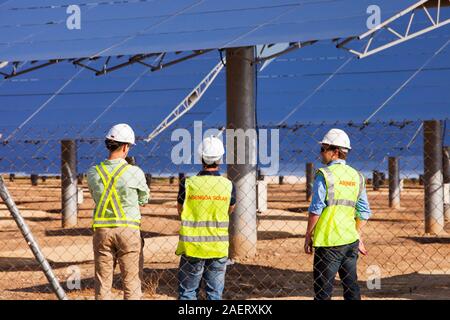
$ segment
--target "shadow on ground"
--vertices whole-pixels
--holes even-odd
[[[297,213],[307,213],[309,208],[309,206],[302,206],[298,207],[290,207],[286,209],[287,211]],[[301,216],[300,216],[297,218],[306,218]],[[293,217],[291,218],[296,218],[297,217]],[[296,219],[292,219],[294,220]]]
[[[0,272],[9,272],[32,271],[40,271],[42,270],[38,262],[33,258],[9,257],[0,257]],[[91,260],[73,262],[55,262],[48,260],[50,266],[54,269],[66,268],[75,264],[78,265],[93,263],[93,261]]]
[[[236,264],[228,266],[225,289],[223,298],[229,300],[267,298],[293,298],[312,299],[313,295],[312,286],[312,273],[280,269],[249,264]],[[365,282],[359,282],[363,297],[375,299],[384,298],[423,299],[447,299],[450,295],[450,283],[448,275],[431,275],[413,273],[404,275],[395,276],[381,279],[381,290],[368,290]],[[177,268],[158,269],[144,268],[144,290],[146,298],[166,296],[172,298],[177,298]],[[14,289],[17,292],[50,293],[50,285],[40,285],[21,289]],[[93,292],[94,284],[93,278],[82,279],[81,286],[83,291]],[[117,274],[114,278],[114,289],[121,290],[121,276]],[[339,297],[343,294],[338,280],[335,284],[334,296]],[[71,293],[76,294],[77,290]]]
[[[92,228],[75,228],[71,229],[60,229],[46,230],[45,233],[46,236],[54,237],[65,236],[93,236],[93,232]],[[153,232],[141,231],[141,236],[144,238],[150,238],[162,236],[166,236],[166,234],[157,233]]]
[[[45,231],[45,235],[50,237],[65,236],[93,236],[93,232],[92,228],[74,228],[70,229],[59,229],[47,230]]]
[[[258,241],[263,240],[275,240],[280,239],[299,238],[304,238],[304,235],[293,234],[289,232],[281,231],[258,231],[257,237]]]
[[[418,243],[423,244],[450,244],[450,237],[441,237],[437,236],[435,237],[401,237],[404,239],[412,240]]]

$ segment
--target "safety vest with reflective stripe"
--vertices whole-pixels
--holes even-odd
[[[347,165],[343,164],[335,164],[318,170],[322,173],[325,179],[327,191],[326,200],[327,205],[321,214],[314,231],[313,244],[314,247],[331,247],[349,244],[354,242],[360,238],[356,228],[356,222],[355,218],[356,208],[356,204],[364,187],[364,178],[358,171]]]
[[[115,167],[113,171],[110,173],[103,162],[95,167],[102,180],[104,187],[102,194],[99,201],[96,205],[93,222],[93,229],[104,227],[129,227],[137,229],[140,229],[140,220],[130,219],[125,213],[116,189],[117,182],[120,177],[130,166],[129,164],[122,163]]]
[[[232,185],[231,181],[224,177],[218,176],[193,176],[185,180],[185,199],[181,216],[181,226],[178,246],[176,252],[177,255],[183,254],[189,257],[202,258],[200,259],[220,258],[228,256],[229,242],[229,235],[228,231],[229,221],[229,211],[232,189]]]

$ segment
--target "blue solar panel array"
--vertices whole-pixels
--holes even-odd
[[[0,132],[5,140],[21,124],[27,123],[16,137],[36,137],[26,129],[40,127],[51,129],[54,139],[66,135],[74,137],[82,132],[81,137],[97,137],[112,123],[123,121],[140,127],[139,136],[147,136],[220,60],[219,52],[212,52],[208,54],[157,72],[150,72],[142,66],[134,65],[98,78],[90,72],[67,64],[56,65],[22,76],[0,82]],[[443,28],[367,59],[357,60],[345,51],[336,49],[331,41],[324,41],[280,57],[258,74],[258,88],[257,107],[259,124],[268,125],[304,123],[363,122],[376,110],[444,44],[450,39],[448,29]],[[374,116],[372,120],[412,120],[432,118],[444,119],[450,116],[450,93],[447,89],[450,85],[450,45],[437,55],[408,85]],[[203,120],[208,125],[225,125],[225,73],[222,72],[200,102],[179,121],[177,125],[192,126],[193,120]],[[345,63],[348,63],[322,87],[319,87]],[[64,87],[58,95],[53,94]]]
[[[409,150],[406,147],[419,127],[421,119],[450,119],[450,46],[444,46],[450,39],[449,27],[444,27],[366,59],[358,60],[346,51],[336,49],[334,41],[326,40],[277,58],[267,68],[257,73],[257,115],[259,127],[289,127],[281,129],[281,174],[302,173],[305,161],[314,161],[317,140],[332,125],[347,129],[362,148],[357,148],[353,154],[353,160],[371,158],[361,163],[368,170],[385,167],[386,154],[396,154],[407,158],[403,165],[412,172],[420,172],[422,164],[421,156],[422,140],[421,131]],[[0,147],[0,172],[6,172],[13,162],[17,171],[59,173],[59,140],[63,138],[96,138],[96,142],[79,141],[79,171],[84,172],[89,165],[105,156],[102,140],[106,130],[114,123],[127,122],[135,128],[140,139],[139,146],[133,151],[147,171],[159,174],[193,170],[192,166],[174,166],[170,160],[170,151],[174,143],[170,143],[171,128],[146,145],[143,140],[220,60],[219,51],[215,51],[154,73],[140,65],[134,65],[98,78],[91,72],[69,64],[59,64],[18,77],[0,82],[0,141],[12,136],[10,143]],[[222,72],[200,102],[174,125],[192,130],[194,120],[203,120],[205,128],[225,126],[225,73]],[[411,77],[427,60],[431,61],[372,118],[372,122],[412,120],[403,128],[378,123],[361,130],[357,127],[349,126],[350,122],[360,124],[369,117]],[[13,3],[18,6],[18,1],[0,3],[0,10]],[[446,144],[450,144],[447,126],[443,134]],[[115,62],[127,61],[127,57],[115,58]],[[24,7],[38,2],[23,2]],[[44,3],[39,7],[30,10],[41,10]],[[298,126],[308,124],[306,130]],[[25,152],[15,154],[19,148]]]
[[[115,55],[183,51],[199,49],[236,47],[250,45],[341,38],[361,34],[367,30],[368,5],[377,5],[381,8],[382,18],[386,19],[418,1],[414,0],[391,1],[387,0],[266,0],[252,1],[230,0],[226,1],[206,0],[123,0],[116,1],[102,0],[13,0],[0,3],[0,61],[20,61],[86,57],[97,55]],[[80,29],[69,30],[66,22],[71,15],[66,12],[69,5],[78,5],[80,9]]]

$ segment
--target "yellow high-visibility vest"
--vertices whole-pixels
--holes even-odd
[[[124,211],[116,189],[117,182],[120,177],[130,166],[130,165],[124,163],[120,164],[110,173],[103,162],[95,167],[102,180],[104,187],[102,194],[99,201],[96,205],[93,222],[93,229],[105,227],[128,227],[136,229],[140,229],[140,220],[130,219]]]
[[[229,246],[229,235],[228,231],[229,221],[229,208],[231,199],[232,187],[231,181],[224,177],[218,176],[193,176],[185,180],[185,199],[181,216],[181,225],[178,246],[176,252],[177,256],[183,254],[189,257],[206,259],[227,257]]]
[[[331,247],[349,244],[355,242],[360,238],[356,228],[356,222],[355,218],[356,210],[356,204],[364,187],[364,178],[358,171],[347,165],[343,164],[332,164],[334,165],[319,169],[325,179],[327,191],[326,201],[327,205],[321,214],[314,231],[313,242],[313,247]]]

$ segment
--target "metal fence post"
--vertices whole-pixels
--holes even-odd
[[[149,188],[151,187],[152,179],[152,174],[148,173],[145,174],[146,182],[146,183]]]
[[[383,184],[383,181],[382,172],[376,171],[378,170],[373,170],[373,177],[372,181],[373,189],[374,191],[378,191]]]
[[[424,178],[425,192],[424,196],[425,208],[425,233],[438,234],[442,232],[444,228],[443,180],[443,175],[442,168],[443,164],[442,157],[442,140],[441,123],[437,120],[433,120],[429,121],[424,121]]]
[[[397,157],[389,157],[388,161],[389,181],[389,206],[392,208],[400,208],[400,196],[401,192],[400,187],[399,161]]]
[[[76,161],[76,142],[73,140],[61,140],[61,175],[62,209],[62,227],[65,228],[73,227],[77,225],[77,219],[78,203],[77,199],[78,191],[77,184]]]
[[[311,201],[312,196],[313,192],[314,174],[314,164],[312,163],[307,163],[306,166],[306,201]]]
[[[31,174],[30,177],[31,182],[32,186],[38,186],[38,180],[39,176],[36,174]]]
[[[36,259],[40,265],[45,275],[58,299],[63,300],[69,300],[59,282],[55,276],[53,272],[51,267],[45,257],[42,253],[39,246],[35,240],[31,232],[12,198],[11,197],[8,190],[5,185],[2,177],[0,175],[0,196],[6,205],[17,225],[27,243]]]
[[[227,49],[226,70],[227,114],[227,129],[241,130],[245,132],[254,131],[255,135],[245,136],[245,146],[244,159],[238,159],[238,151],[244,147],[236,141],[237,137],[233,136],[231,141],[227,131],[227,152],[232,151],[234,156],[233,163],[227,166],[228,177],[235,183],[237,203],[235,211],[231,217],[230,238],[230,253],[232,258],[241,257],[254,257],[256,253],[257,238],[256,203],[256,163],[251,163],[252,154],[256,154],[257,143],[256,138],[255,95],[255,47],[244,47]]]
[[[450,221],[450,146],[445,146],[443,149],[443,168],[444,190],[444,217],[446,221]]]

